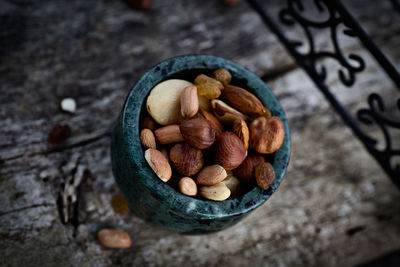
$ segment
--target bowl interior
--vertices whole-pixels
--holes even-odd
[[[175,212],[183,216],[205,220],[223,218],[244,214],[256,208],[265,202],[273,193],[282,181],[288,165],[290,156],[290,135],[286,117],[282,108],[270,89],[253,73],[242,66],[229,60],[209,55],[186,55],[168,59],[158,64],[145,73],[133,87],[127,98],[122,115],[122,122],[124,147],[132,164],[140,169],[140,178],[148,190],[151,196],[162,201]],[[234,199],[217,202],[198,199],[187,197],[159,179],[148,165],[144,158],[135,156],[135,152],[139,151],[144,154],[139,138],[139,123],[145,104],[146,99],[152,88],[161,81],[173,78],[183,79],[193,82],[195,77],[200,73],[210,74],[213,69],[226,68],[232,75],[232,84],[247,89],[258,97],[270,110],[273,116],[277,116],[281,119],[285,127],[285,135],[283,145],[273,156],[272,163],[276,173],[275,182],[266,190],[255,187],[246,193]]]

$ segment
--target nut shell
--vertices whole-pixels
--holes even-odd
[[[214,143],[215,139],[215,130],[211,123],[207,120],[202,118],[193,119],[183,122],[180,126],[180,130],[186,142],[190,145],[198,149],[205,149],[209,147]]]
[[[284,126],[281,120],[277,117],[273,116],[268,119],[262,116],[254,120],[250,125],[250,145],[256,152],[264,154],[269,154],[273,153],[278,150],[281,146],[283,142],[285,133]]]
[[[238,167],[242,163],[246,156],[246,149],[245,149],[242,141],[234,133],[230,132],[225,132],[217,139],[216,146],[216,152],[215,156],[216,162],[222,166],[227,170],[232,170]]]
[[[234,172],[235,176],[242,180],[249,181],[254,179],[254,171],[255,167],[264,162],[265,162],[265,157],[259,154],[249,154],[240,166],[234,170]]]
[[[180,174],[186,176],[190,176],[195,174],[200,171],[204,164],[203,154],[201,150],[196,149],[185,143],[180,143],[174,145],[171,149],[169,155],[170,160],[175,170]]]

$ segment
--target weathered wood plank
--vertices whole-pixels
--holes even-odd
[[[18,20],[0,24],[2,36],[8,36],[0,52],[0,223],[0,256],[2,265],[20,266],[55,265],[62,263],[105,266],[119,263],[125,265],[217,265],[240,266],[251,263],[257,265],[298,265],[325,266],[352,265],[366,261],[400,247],[400,195],[378,166],[335,114],[303,72],[296,67],[272,34],[267,31],[244,2],[232,8],[223,7],[215,1],[155,1],[153,8],[145,13],[130,10],[120,1],[71,1],[63,3],[51,1],[14,1],[0,3],[0,20],[4,21],[4,10],[17,16]],[[189,237],[168,233],[151,227],[131,215],[119,216],[110,207],[111,196],[119,192],[111,174],[109,152],[109,134],[131,84],[150,66],[167,57],[192,52],[213,54],[236,60],[265,78],[282,103],[290,120],[293,146],[292,160],[287,176],[276,194],[243,222],[231,229],[213,235]],[[366,1],[352,1],[349,6],[376,41],[399,67],[399,40],[395,34],[399,29],[399,19],[384,2]],[[345,53],[356,52],[366,58],[368,68],[355,88],[349,90],[339,87],[334,62],[324,61],[330,73],[328,80],[345,104],[353,110],[365,104],[365,97],[371,92],[379,92],[388,100],[393,99],[394,87],[376,67],[373,60],[352,40],[344,40]],[[133,237],[133,248],[125,250],[107,250],[100,247],[95,238],[95,232],[105,226],[125,228]],[[67,212],[67,224],[62,224],[58,202],[60,193],[70,189],[80,191],[78,205],[64,203],[64,207],[80,210],[78,219]],[[47,134],[55,123],[68,123],[72,129],[72,137],[63,145],[56,147],[47,145]],[[73,115],[61,113],[58,107],[59,101],[66,96],[76,98],[79,110]],[[272,13],[278,9],[278,1],[268,2],[268,8]],[[326,47],[327,39],[319,34],[318,43]],[[69,181],[80,184],[71,187]]]

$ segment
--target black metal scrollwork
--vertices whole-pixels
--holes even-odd
[[[318,59],[330,57],[340,64],[342,68],[338,70],[339,77],[343,84],[349,87],[353,85],[355,81],[355,74],[364,70],[365,66],[364,60],[359,56],[351,53],[347,58],[343,53],[339,44],[338,37],[338,26],[342,24],[346,27],[343,31],[343,34],[351,37],[355,37],[355,32],[345,24],[342,18],[338,13],[337,10],[326,4],[321,0],[314,0],[315,5],[320,13],[328,12],[328,17],[326,20],[320,21],[311,20],[302,15],[305,10],[302,2],[298,0],[288,0],[287,8],[280,11],[279,16],[282,23],[288,26],[292,26],[296,23],[298,23],[304,31],[310,48],[307,53],[300,53],[297,48],[303,45],[302,41],[294,40],[296,41],[290,40],[290,43],[297,52],[317,74],[321,82],[325,81],[327,74],[326,69],[323,65],[320,70],[316,69]],[[329,51],[317,51],[315,45],[314,39],[310,28],[317,28],[321,29],[326,28],[330,28],[330,35],[334,50],[333,52]],[[355,61],[352,65],[351,61]]]
[[[247,0],[250,5],[258,12],[264,22],[278,38],[297,62],[308,74],[336,111],[362,142],[371,155],[375,158],[396,185],[400,190],[400,165],[390,163],[394,157],[400,157],[400,149],[393,149],[389,128],[400,130],[400,122],[390,118],[384,115],[385,106],[382,98],[377,94],[371,94],[368,99],[369,108],[363,108],[357,112],[357,121],[336,98],[325,83],[327,72],[323,65],[317,70],[318,60],[322,58],[330,58],[336,60],[340,66],[338,73],[339,79],[345,86],[350,87],[355,83],[357,73],[363,71],[365,67],[363,59],[358,55],[350,54],[346,57],[342,51],[338,39],[338,31],[340,25],[344,26],[343,34],[352,37],[358,38],[378,62],[399,89],[400,89],[400,75],[394,67],[351,15],[339,0],[312,0],[319,13],[328,13],[328,18],[320,21],[308,19],[304,14],[305,8],[301,0],[287,0],[287,5],[279,12],[279,18],[282,23],[287,26],[299,25],[304,31],[309,48],[307,52],[300,53],[299,49],[303,44],[300,40],[290,40],[277,24],[265,11],[257,0]],[[317,51],[311,28],[324,29],[329,29],[333,47],[333,51]],[[375,125],[379,127],[384,137],[385,149],[377,149],[377,140],[371,137],[361,128],[361,124],[368,125]],[[396,104],[400,111],[400,98]],[[395,4],[397,0],[391,0]]]

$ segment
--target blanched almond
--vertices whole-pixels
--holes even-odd
[[[224,184],[222,183],[218,183],[218,184],[210,186],[201,186],[199,189],[199,194],[203,197],[207,199],[217,201],[221,201],[225,200],[230,197],[231,192],[228,187]]]
[[[216,165],[207,166],[201,170],[197,177],[197,184],[206,185],[214,185],[219,183],[224,180],[227,176],[226,170],[221,166],[216,164]]]
[[[155,149],[149,148],[149,149],[145,151],[145,159],[156,174],[163,182],[167,182],[171,177],[172,173],[172,170],[170,165],[168,161],[163,154],[159,151]]]
[[[144,148],[156,148],[156,144],[155,137],[153,133],[150,129],[143,129],[140,134],[140,136],[141,144],[142,144]]]
[[[185,141],[181,133],[179,125],[170,125],[159,128],[154,132],[158,142],[161,144],[167,144],[181,142]]]
[[[197,194],[197,186],[193,179],[189,177],[184,177],[180,179],[179,184],[179,189],[182,194],[189,196],[196,196]]]

